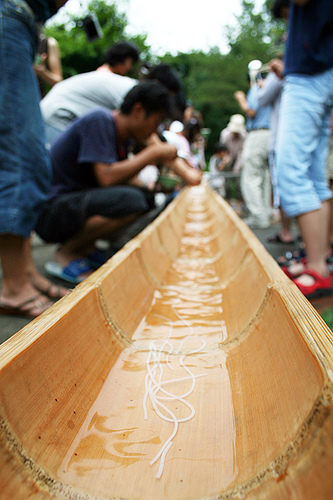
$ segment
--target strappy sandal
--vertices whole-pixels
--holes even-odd
[[[304,250],[304,255],[302,252],[302,256],[289,260],[287,265],[281,265],[281,268],[288,277],[292,279],[296,278],[302,274],[306,268],[307,262],[305,251]],[[326,259],[326,263],[328,268],[329,274],[333,276],[333,253]],[[299,264],[303,264],[302,265],[297,272],[291,272],[292,267]]]
[[[286,241],[282,239],[280,234],[278,233],[276,233],[276,234],[267,238],[267,242],[270,243],[281,244],[290,245],[295,244],[295,240],[294,239],[287,241]]]
[[[40,292],[46,296],[50,299],[54,301],[56,301],[62,298],[67,295],[71,292],[71,289],[70,289],[51,283],[49,285],[46,289],[44,289],[36,284],[37,283],[33,283],[33,286]]]
[[[4,304],[0,301],[0,314],[6,315],[10,315],[19,316],[31,319],[35,318],[41,314],[54,304],[49,301],[44,302],[39,299],[43,298],[47,298],[43,294],[39,294],[27,300],[16,306],[12,306]],[[31,307],[25,307],[29,305]],[[35,313],[32,312],[35,311]]]
[[[308,299],[312,299],[325,296],[330,296],[333,292],[332,283],[332,279],[330,275],[324,277],[320,275],[314,271],[309,269],[307,269],[301,274],[310,276],[314,279],[314,283],[311,285],[305,285],[300,283],[297,278],[292,280],[297,286],[300,290]]]

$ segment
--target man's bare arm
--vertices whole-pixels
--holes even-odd
[[[198,185],[201,183],[202,175],[201,171],[190,166],[183,158],[178,157],[170,163],[166,163],[166,167],[173,171],[176,175],[180,176],[187,185],[192,186]]]
[[[177,156],[174,160],[164,163],[164,166],[172,171],[177,175],[182,178],[185,183],[192,186],[201,184],[202,172],[190,166],[186,160]],[[158,145],[165,144],[160,139],[157,134],[152,134],[149,140],[149,144],[153,144]]]
[[[60,52],[58,42],[54,38],[50,37],[48,40],[48,46],[47,53],[41,54],[42,62],[41,64],[35,64],[34,68],[37,75],[39,77],[44,81],[51,86],[53,86],[63,80],[61,60]],[[46,66],[46,60],[49,68],[49,70]]]
[[[127,182],[140,172],[146,165],[159,163],[159,161],[164,162],[168,162],[174,160],[177,155],[177,150],[175,146],[165,143],[149,145],[148,146],[132,158],[127,159],[110,164],[100,163],[96,163],[94,166],[94,170],[97,181],[100,186],[107,186],[119,184]]]
[[[245,93],[242,91],[235,91],[234,96],[240,106],[242,110],[248,117],[253,118],[256,116],[257,112],[251,108],[248,104]]]

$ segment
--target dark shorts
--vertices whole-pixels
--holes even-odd
[[[70,193],[61,195],[47,202],[39,219],[36,228],[37,234],[45,241],[49,243],[62,243],[66,241],[82,229],[87,219],[93,216],[98,215],[111,219],[120,219],[132,215],[145,213],[154,206],[152,196],[146,192],[138,188],[130,186],[114,186],[103,188],[96,188],[85,191]]]

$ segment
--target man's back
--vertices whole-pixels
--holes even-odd
[[[55,85],[52,89],[41,101],[41,110],[45,123],[60,130],[64,130],[74,119],[97,107],[104,107],[112,110],[118,108],[122,102],[124,97],[133,86],[137,84],[136,80],[131,78],[104,71],[92,71],[92,72],[80,74],[66,79]]]
[[[88,113],[87,113],[66,129],[53,144],[50,153],[53,170],[53,184],[51,193],[51,197],[56,196],[62,193],[82,190],[91,188],[99,185],[93,171],[93,164],[99,162],[110,164],[126,157],[127,151],[122,152],[123,158],[119,153],[118,149],[119,143],[114,119],[111,113],[105,109],[98,108]]]

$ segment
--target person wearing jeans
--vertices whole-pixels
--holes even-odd
[[[290,9],[289,29],[284,62],[284,71],[285,81],[281,104],[276,154],[277,160],[278,181],[282,207],[288,216],[296,218],[306,250],[306,261],[301,266],[289,268],[288,274],[304,294],[309,298],[332,293],[332,281],[327,264],[330,251],[328,243],[331,192],[326,177],[326,160],[328,152],[330,116],[333,104],[333,4],[331,0],[293,0]]]
[[[33,64],[38,42],[38,31],[41,25],[58,10],[64,1],[56,3],[52,0],[48,0],[42,3],[35,0],[0,0],[0,186],[0,253],[3,275],[0,293],[0,314],[18,314],[32,318],[37,316],[52,304],[46,294],[40,293],[40,289],[45,283],[34,285],[32,281],[38,279],[38,273],[32,262],[29,239],[40,214],[42,204],[46,199],[51,184],[51,164],[45,149],[44,129],[39,107],[40,95]]]

